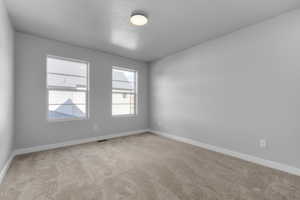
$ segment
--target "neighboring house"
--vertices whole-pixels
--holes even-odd
[[[54,111],[49,111],[48,114],[49,119],[56,119],[73,118],[80,118],[85,116],[85,114],[73,103],[71,99],[69,99],[61,105]]]

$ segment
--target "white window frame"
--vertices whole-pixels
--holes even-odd
[[[138,90],[138,81],[139,75],[138,70],[133,69],[126,67],[112,66],[112,68],[111,73],[113,73],[113,69],[122,70],[131,72],[135,72],[136,75],[135,80],[135,113],[133,114],[114,114],[112,113],[113,99],[113,86],[112,84],[111,86],[111,116],[114,117],[136,117],[138,114],[138,103],[139,99]],[[113,81],[113,74],[112,74],[111,75],[112,79],[111,80],[111,85],[112,83]]]
[[[46,88],[47,92],[46,97],[46,118],[48,122],[57,122],[72,121],[83,120],[87,120],[89,119],[90,107],[90,102],[89,98],[90,90],[90,63],[87,61],[79,59],[70,58],[53,55],[48,54],[47,56],[46,54]],[[85,91],[81,90],[76,90],[70,89],[64,88],[66,89],[49,88],[48,85],[48,67],[47,63],[48,58],[51,58],[61,60],[76,62],[83,63],[87,65],[87,87]],[[49,91],[71,91],[76,92],[81,91],[86,93],[86,103],[85,101],[86,109],[86,116],[84,117],[73,117],[61,119],[49,119],[49,114],[48,116],[49,108]]]

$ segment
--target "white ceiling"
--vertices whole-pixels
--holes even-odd
[[[300,7],[300,0],[6,0],[9,13],[12,19],[13,24],[17,30],[28,33],[77,45],[113,53],[127,57],[145,61],[151,61],[219,36],[295,8]],[[129,22],[129,17],[134,10],[142,10],[149,14],[149,23],[143,27],[134,27]]]

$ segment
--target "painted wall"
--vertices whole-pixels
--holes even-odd
[[[152,63],[150,67],[150,104],[151,117],[150,127],[155,130],[189,138],[213,145],[298,167],[300,167],[300,159],[297,153],[300,152],[300,9],[238,31],[226,36],[213,40],[178,53]],[[259,139],[267,139],[267,148],[263,149],[259,147]]]
[[[5,6],[2,0],[0,0],[0,173],[5,163],[8,159],[13,148],[14,130],[13,131],[14,115],[14,82],[13,78],[14,74],[14,32],[10,23]]]
[[[148,129],[148,67],[146,63],[136,61],[113,55],[74,46],[21,33],[16,33],[16,147],[21,148],[30,147],[67,141],[77,139],[144,129]],[[90,118],[87,120],[80,120],[61,122],[48,122],[46,116],[47,111],[46,68],[46,54],[64,57],[85,60],[90,62]],[[138,110],[138,115],[134,117],[111,117],[111,100],[112,76],[111,74],[112,66],[126,67],[138,70],[139,75],[138,80],[139,83],[138,88],[139,97]]]

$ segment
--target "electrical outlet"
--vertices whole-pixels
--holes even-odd
[[[266,139],[261,139],[260,138],[259,143],[260,148],[266,148],[267,147],[267,143]]]

